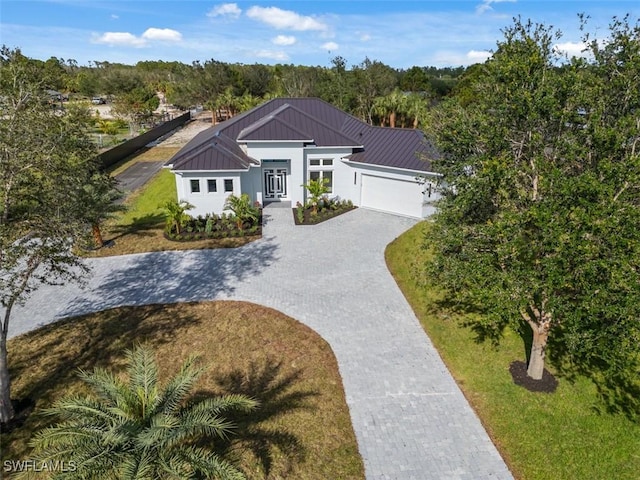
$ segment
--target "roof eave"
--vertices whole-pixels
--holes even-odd
[[[443,175],[429,170],[422,170],[410,169],[398,167],[362,162],[349,160],[345,156],[341,160],[345,163],[352,165],[359,166],[375,167],[405,172],[424,174],[441,177]]]

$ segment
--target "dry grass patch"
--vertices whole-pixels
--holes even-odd
[[[90,370],[98,366],[116,370],[124,369],[123,351],[138,343],[148,344],[156,351],[160,372],[165,378],[176,373],[183,361],[191,354],[198,354],[207,368],[198,385],[200,392],[215,394],[243,393],[260,400],[261,408],[255,413],[238,419],[238,434],[227,447],[229,452],[243,452],[237,459],[250,479],[276,478],[319,479],[363,479],[364,474],[335,358],[328,344],[309,328],[275,310],[242,302],[204,302],[184,304],[117,308],[56,323],[9,341],[9,360],[15,398],[35,399],[35,413],[65,394],[86,392],[76,375],[78,367]],[[2,438],[4,459],[26,459],[30,453],[27,443],[33,432],[45,426],[44,419],[32,413],[23,426]]]

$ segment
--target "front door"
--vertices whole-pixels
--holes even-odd
[[[287,198],[287,168],[272,168],[263,170],[264,182],[264,200],[275,200]]]

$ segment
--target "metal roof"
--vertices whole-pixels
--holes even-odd
[[[434,147],[426,141],[420,130],[374,127],[318,98],[276,98],[201,132],[186,145],[166,164],[174,170],[201,170],[205,171],[239,169],[248,169],[251,164],[259,164],[257,160],[250,158],[239,145],[248,141],[298,141],[319,146],[340,146],[352,148],[354,153],[347,158],[353,162],[421,171],[430,171],[429,159],[438,157]]]

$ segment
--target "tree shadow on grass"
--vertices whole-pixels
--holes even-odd
[[[166,218],[163,213],[156,213],[154,214],[148,214],[141,217],[135,217],[131,223],[127,224],[120,224],[113,226],[109,229],[110,235],[108,239],[112,241],[127,235],[146,236],[152,236],[156,233],[152,232],[159,228],[163,228]]]
[[[640,418],[640,358],[624,359],[613,354],[611,358],[604,358],[600,356],[571,355],[565,338],[551,336],[549,340],[549,359],[556,368],[560,375],[572,382],[579,377],[587,378],[595,385],[599,401],[593,407],[594,412],[598,414],[625,415],[629,420],[637,422]],[[616,368],[616,361],[625,366]]]
[[[285,470],[289,470],[294,462],[302,461],[305,456],[305,449],[296,436],[285,429],[267,425],[276,419],[294,411],[313,408],[306,401],[320,394],[317,392],[296,390],[296,385],[300,380],[302,371],[283,372],[281,363],[267,358],[262,365],[252,362],[247,370],[239,369],[220,375],[215,379],[223,394],[242,394],[258,400],[260,405],[256,411],[246,414],[237,414],[231,417],[237,427],[236,434],[221,447],[227,455],[237,447],[248,449],[261,465],[267,479],[271,473],[276,461],[276,452],[281,452],[287,460]]]
[[[144,307],[122,307],[105,311],[94,317],[80,316],[45,326],[27,335],[29,345],[17,352],[14,344],[9,350],[10,376],[21,381],[11,395],[22,402],[29,400],[38,402],[39,407],[51,405],[54,393],[63,385],[68,386],[79,385],[78,369],[89,371],[102,367],[116,374],[125,368],[123,352],[133,347],[134,343],[145,343],[155,350],[161,345],[172,342],[181,330],[201,322],[183,313],[176,307],[169,315],[164,305],[149,305]],[[44,419],[31,419],[30,430]]]

